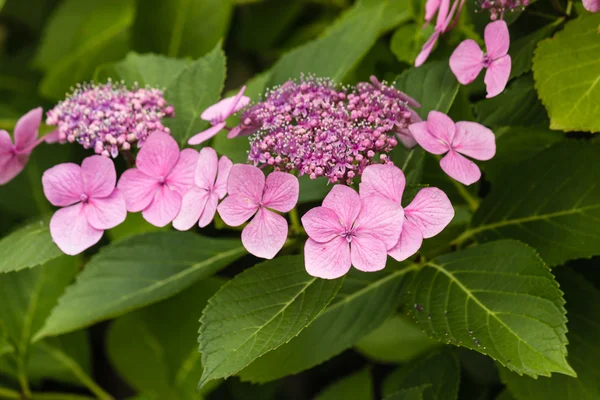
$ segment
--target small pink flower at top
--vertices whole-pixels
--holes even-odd
[[[266,179],[262,171],[255,166],[240,164],[236,164],[231,169],[227,184],[228,196],[219,204],[218,209],[219,214],[225,223],[230,226],[239,226],[255,215],[248,225],[243,229],[241,237],[244,246],[252,255],[271,260],[282,248],[287,238],[288,230],[288,224],[284,217],[270,210],[271,209],[281,212],[288,212],[294,208],[298,200],[299,194],[299,183],[297,178],[292,174],[281,172],[272,172]]]
[[[585,9],[593,13],[600,12],[600,0],[583,0],[583,5]]]
[[[450,29],[458,19],[465,1],[466,0],[455,0],[450,8],[450,0],[428,0],[425,7],[426,11],[425,19],[427,24],[432,20],[435,13],[437,12],[437,16],[435,28],[433,33],[423,46],[415,61],[415,66],[418,67],[422,65],[428,58],[435,44],[441,35]]]
[[[206,147],[201,150],[196,167],[194,179],[195,184],[183,197],[181,209],[178,215],[173,222],[173,226],[179,230],[189,230],[196,222],[202,228],[206,226],[213,220],[217,207],[218,203],[227,193],[227,182],[230,171],[232,167],[232,162],[225,155],[219,159],[215,150],[209,147]]]
[[[38,139],[38,130],[41,123],[43,111],[41,107],[39,107],[30,111],[19,119],[16,124],[14,131],[14,145],[8,132],[0,129],[0,185],[6,184],[18,175],[24,168],[29,159],[30,155],[35,147],[44,141],[48,141],[54,136],[48,135]]]
[[[479,46],[474,40],[468,39],[461,42],[454,51],[450,58],[449,64],[452,71],[455,75],[460,83],[464,85],[469,84],[475,80],[483,68],[487,68],[484,80],[487,91],[487,98],[493,97],[501,93],[505,88],[509,78],[511,70],[511,58],[508,52],[510,41],[509,33],[506,21],[500,20],[488,24],[485,29],[484,38],[487,53],[483,53]]]
[[[195,135],[189,139],[188,144],[193,145],[199,144],[213,137],[223,129],[226,127],[226,119],[249,104],[250,98],[246,96],[242,96],[246,88],[244,85],[237,94],[236,96],[229,97],[222,100],[206,109],[201,115],[202,120],[210,121],[212,126],[206,130]]]
[[[69,255],[76,255],[97,243],[103,235],[104,230],[112,228],[123,222],[127,216],[125,200],[121,192],[116,187],[116,172],[112,160],[96,155],[84,159],[81,166],[71,163],[59,164],[45,171],[42,177],[43,190],[48,200],[54,205],[62,208],[55,212],[50,222],[50,230],[53,240],[63,252]]]
[[[194,180],[194,173],[198,159],[198,151],[191,149],[184,149],[181,153],[175,140],[168,134],[161,132],[156,132],[149,136],[137,155],[136,164],[137,168],[133,168],[124,172],[119,181],[118,186],[124,195],[129,213],[142,211],[143,217],[150,223],[159,227],[165,226],[175,219],[181,208],[183,195],[192,187]]]
[[[306,270],[310,275],[327,279],[336,279],[346,274],[352,265],[359,270],[366,272],[377,271],[385,267],[387,259],[387,252],[395,246],[401,233],[404,214],[401,205],[379,195],[361,198],[357,192],[348,186],[335,185],[323,201],[322,206],[311,209],[302,218],[302,223],[309,237],[304,248]]]
[[[427,121],[415,123],[409,126],[411,133],[420,146],[432,154],[447,154],[440,160],[440,165],[443,171],[451,177],[465,185],[469,185],[478,181],[481,176],[481,171],[475,163],[463,156],[468,156],[478,160],[490,160],[495,154],[496,148],[494,135],[492,131],[480,124],[474,122],[462,121],[455,123],[446,115],[437,111],[430,111]]]
[[[431,187],[421,189],[413,200],[404,210],[404,219],[400,236],[395,246],[388,251],[389,255],[398,261],[402,261],[415,254],[421,246],[424,238],[430,238],[440,233],[450,222],[454,216],[454,210],[446,194],[440,189]],[[393,165],[372,165],[367,167],[363,173],[359,191],[362,198],[368,198],[375,195],[382,196],[400,205],[405,187],[405,178],[403,172],[397,167]]]

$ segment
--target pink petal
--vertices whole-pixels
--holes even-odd
[[[450,7],[450,0],[441,0],[441,2],[438,9],[438,15],[436,21],[436,30],[443,32],[447,26],[447,19]]]
[[[422,48],[415,60],[415,67],[419,67],[426,61],[439,37],[440,32],[436,30],[432,35],[425,43]]]
[[[236,164],[232,166],[227,183],[227,192],[230,194],[234,194],[238,193],[247,197],[249,201],[258,204],[262,201],[265,184],[265,177],[262,171],[258,168],[254,166],[243,164]]]
[[[406,216],[406,220],[418,226],[424,238],[430,238],[441,232],[450,222],[454,216],[454,210],[450,201],[445,193],[437,188],[431,187],[421,189],[409,205],[404,210]]]
[[[387,255],[386,245],[377,238],[367,235],[355,236],[351,243],[351,258],[353,266],[361,271],[368,272],[378,271],[386,267]]]
[[[53,144],[59,142],[59,130],[58,128],[54,130],[47,134],[42,137],[43,141],[44,141],[49,144]]]
[[[83,160],[81,167],[81,175],[83,183],[84,192],[90,197],[107,197],[114,191],[117,179],[115,167],[113,161],[109,158],[98,155],[94,155]]]
[[[406,148],[411,149],[417,145],[419,143],[417,143],[409,129],[400,128],[396,133],[396,135],[398,139]]]
[[[503,56],[507,55],[509,49],[510,41],[508,26],[504,20],[498,20],[490,23],[486,27],[484,33],[484,40],[486,47],[486,51],[488,56],[491,60],[495,60]]]
[[[3,161],[0,155],[0,185],[6,184],[22,172],[26,165],[29,159],[29,155],[16,155],[5,158],[3,165],[2,163]]]
[[[231,106],[228,111],[226,115],[228,117],[233,114],[240,110],[249,104],[250,100],[250,98],[246,96],[243,96],[244,93],[246,89],[246,88],[245,84],[239,91],[233,99]]]
[[[449,150],[449,146],[440,140],[430,133],[427,122],[420,122],[411,124],[408,128],[414,138],[420,146],[428,152],[434,154],[444,154]]]
[[[309,237],[315,241],[321,243],[328,242],[343,233],[345,229],[341,224],[337,215],[333,210],[325,207],[315,207],[304,214],[301,220],[304,228]]]
[[[456,128],[454,123],[450,117],[443,113],[436,111],[430,111],[427,121],[428,131],[435,137],[447,145],[451,144],[453,140],[455,133]]]
[[[241,237],[242,243],[248,252],[257,257],[268,259],[272,259],[282,248],[287,238],[288,230],[287,221],[280,215],[261,207],[254,218],[250,222],[243,230]]]
[[[175,140],[169,135],[165,133],[157,131],[149,135],[144,144],[137,155],[136,164],[139,170],[149,176],[157,179],[161,177],[166,178],[177,162],[180,155],[179,148]]]
[[[83,204],[79,203],[56,211],[50,221],[50,230],[53,240],[62,251],[69,255],[75,255],[80,253],[97,243],[102,237],[103,231],[94,228],[89,224],[85,213]]]
[[[210,224],[214,218],[217,208],[219,199],[217,193],[212,193],[208,198],[206,205],[199,220],[199,228],[203,228]]]
[[[114,189],[112,194],[107,197],[101,198],[91,198],[84,208],[88,222],[94,229],[103,230],[110,229],[120,224],[125,220],[127,212],[125,200],[123,195],[118,189]]]
[[[195,170],[195,185],[206,190],[210,190],[214,185],[217,174],[218,158],[216,151],[210,147],[203,147],[200,151]]]
[[[243,86],[238,93],[234,96],[229,97],[222,100],[206,109],[200,116],[204,120],[214,122],[223,122],[230,116],[244,107],[250,102],[250,97],[242,96],[247,86]]]
[[[403,225],[402,233],[398,242],[388,253],[391,257],[398,261],[403,261],[415,254],[418,251],[422,244],[423,238],[422,233],[416,224],[407,218]]]
[[[430,21],[434,18],[433,17],[438,10],[439,9],[441,0],[427,0],[425,6],[425,21]]]
[[[585,9],[593,13],[600,12],[600,0],[583,0],[583,5]]]
[[[14,131],[14,137],[17,150],[21,153],[25,152],[29,153],[33,150],[38,134],[38,130],[42,120],[43,112],[43,108],[39,107],[28,112],[17,121]]]
[[[259,130],[261,126],[237,126],[233,128],[232,128],[227,135],[227,139],[232,139],[239,136],[247,136],[252,134]]]
[[[373,195],[379,195],[400,204],[405,186],[406,182],[403,172],[397,167],[393,165],[375,164],[369,166],[364,169],[359,187],[360,198],[364,198]]]
[[[487,94],[486,98],[494,97],[502,92],[505,88],[510,77],[511,65],[511,58],[509,54],[495,60],[489,65],[485,75],[484,81],[486,85]]]
[[[179,212],[173,223],[174,228],[181,231],[186,231],[193,227],[199,220],[206,206],[209,195],[206,190],[195,187],[186,192],[182,199],[182,204]]]
[[[304,248],[305,264],[306,271],[312,276],[327,279],[336,279],[344,275],[350,270],[351,266],[350,247],[348,242],[344,238],[338,237],[326,243],[319,243],[309,238],[306,243]]]
[[[459,154],[453,150],[450,150],[446,156],[444,156],[440,162],[441,169],[454,179],[466,185],[469,185],[478,181],[481,176],[481,172],[479,168],[475,163]]]
[[[143,210],[150,205],[160,185],[156,179],[145,174],[135,167],[124,172],[121,176],[117,185],[119,189],[123,194],[126,202],[127,211],[132,212],[138,212]]]
[[[398,241],[404,220],[404,213],[403,209],[399,203],[377,195],[362,198],[362,209],[354,224],[357,235],[362,236],[367,235],[372,236],[384,243],[386,250],[392,248]]]
[[[155,193],[154,197],[149,206],[142,211],[143,217],[151,224],[158,227],[163,227],[172,222],[178,214],[181,208],[182,201],[182,197],[176,190],[172,190],[166,185],[162,185]]]
[[[217,179],[214,186],[213,190],[218,196],[221,200],[227,193],[227,183],[231,169],[233,165],[232,161],[226,156],[222,156],[219,160],[218,167],[218,172]]]
[[[468,39],[459,44],[450,57],[449,62],[450,68],[460,83],[464,85],[469,84],[475,80],[483,68],[484,67],[483,58],[483,53],[478,44],[474,40]]]
[[[335,185],[322,202],[322,206],[330,209],[334,211],[338,217],[338,219],[343,226],[350,229],[361,211],[361,200],[359,195],[350,187],[343,185]]]
[[[7,131],[3,130],[0,130],[0,157],[5,156],[12,155],[13,145],[12,139],[10,135]]]
[[[225,128],[226,124],[225,122],[221,122],[191,137],[188,141],[188,145],[197,145],[202,143],[210,139],[220,132],[221,130]]]
[[[456,134],[453,143],[454,149],[460,153],[478,160],[488,160],[494,157],[496,151],[495,136],[491,130],[480,124],[473,122],[461,121],[456,123]]]
[[[42,183],[45,196],[53,205],[61,207],[68,206],[81,201],[81,197],[84,193],[82,174],[82,170],[80,166],[73,163],[64,163],[55,166],[45,171],[42,177]]]
[[[296,206],[299,196],[299,182],[296,176],[288,173],[275,171],[269,174],[266,179],[263,197],[263,205],[271,209],[281,212],[288,212]]]
[[[170,188],[177,191],[182,196],[194,185],[194,177],[198,160],[199,154],[196,150],[190,149],[183,149],[181,152],[177,162],[167,177],[166,182]]]
[[[259,208],[258,204],[249,199],[248,197],[241,193],[233,193],[235,194],[230,194],[219,204],[217,209],[220,216],[227,225],[235,227],[240,225],[247,221]]]

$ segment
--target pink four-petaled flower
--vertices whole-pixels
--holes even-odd
[[[266,179],[262,171],[258,168],[250,165],[236,164],[231,169],[227,185],[228,196],[219,204],[218,209],[219,214],[225,223],[230,226],[239,226],[255,215],[248,225],[243,229],[241,237],[244,247],[252,254],[258,257],[269,259],[273,258],[283,246],[287,238],[288,230],[287,222],[284,217],[270,210],[271,209],[281,212],[288,212],[294,208],[298,200],[299,192],[299,182],[295,176],[285,172],[272,172]]]
[[[194,180],[194,173],[198,159],[198,151],[191,149],[184,149],[181,153],[175,140],[168,134],[161,132],[157,132],[150,135],[137,155],[136,164],[137,168],[133,168],[124,172],[119,181],[118,186],[123,193],[127,204],[127,210],[131,212],[142,212],[143,217],[150,223],[158,227],[162,227],[173,221],[181,209],[182,197],[192,187]]]
[[[205,147],[200,152],[195,171],[194,182],[195,184],[183,197],[181,209],[178,215],[173,222],[173,226],[179,230],[189,230],[197,221],[201,228],[206,226],[213,220],[219,200],[223,198],[227,193],[227,182],[230,171],[232,167],[232,162],[224,155],[219,159],[215,150],[209,147]]]
[[[204,131],[197,134],[188,140],[188,144],[193,145],[199,144],[211,138],[225,128],[226,124],[226,119],[246,106],[250,102],[250,98],[246,96],[242,96],[246,88],[244,85],[235,96],[229,97],[222,100],[206,109],[201,115],[202,120],[210,121],[212,126]]]
[[[495,154],[496,148],[494,135],[492,131],[480,124],[474,122],[462,121],[455,123],[446,115],[437,111],[430,111],[427,121],[415,123],[409,126],[409,130],[420,146],[430,153],[439,155],[447,153],[440,161],[440,166],[449,176],[462,183],[468,185],[478,181],[481,176],[481,171],[475,163],[461,155],[462,154],[478,160],[490,160]]]
[[[511,58],[508,52],[510,41],[508,27],[505,21],[499,20],[488,24],[485,29],[484,34],[484,39],[487,53],[483,52],[475,41],[470,39],[464,40],[454,51],[450,58],[449,64],[451,69],[461,84],[469,84],[475,80],[483,68],[487,68],[484,80],[487,91],[487,98],[493,97],[501,93],[505,88],[509,78],[511,70]]]
[[[55,212],[50,222],[50,230],[53,240],[64,253],[71,255],[77,254],[97,243],[102,236],[104,230],[112,228],[123,222],[126,217],[126,207],[125,200],[119,189],[115,188],[116,180],[116,172],[113,162],[107,158],[95,155],[85,159],[81,166],[71,163],[60,164],[45,171],[42,177],[42,182],[45,195],[52,204],[59,207],[64,207]]]
[[[401,205],[379,195],[361,198],[358,193],[348,186],[335,185],[323,201],[322,206],[311,209],[302,218],[302,223],[309,237],[305,245],[305,268],[310,275],[327,279],[335,279],[347,273],[352,265],[359,270],[367,272],[381,270],[386,266],[387,252],[397,244],[402,229],[404,214]]]
[[[600,12],[600,0],[583,0],[583,5],[586,10],[596,13],[596,12]]]

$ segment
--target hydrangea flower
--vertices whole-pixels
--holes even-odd
[[[179,230],[188,230],[197,222],[201,228],[205,227],[213,220],[219,200],[223,199],[227,193],[227,181],[233,164],[229,158],[223,156],[219,159],[215,150],[209,147],[205,147],[200,152],[194,175],[194,186],[183,195],[181,210],[173,222],[173,226]]]
[[[506,12],[513,12],[516,10],[523,9],[529,5],[529,0],[479,0],[479,6],[481,10],[485,10],[490,12],[490,19],[494,21],[498,19],[499,17],[501,20]]]
[[[282,248],[287,238],[288,230],[288,224],[284,217],[270,210],[287,213],[294,208],[298,200],[299,194],[299,182],[295,176],[284,172],[272,172],[266,179],[262,171],[258,168],[250,165],[237,164],[232,167],[227,184],[228,196],[219,204],[218,209],[219,214],[225,223],[230,226],[239,226],[254,216],[248,225],[244,227],[241,237],[244,247],[252,254],[260,258],[272,259]]]
[[[53,240],[64,253],[71,255],[76,255],[97,243],[102,237],[104,230],[112,228],[123,222],[126,217],[126,207],[125,200],[119,189],[115,188],[116,180],[116,172],[113,162],[109,159],[96,155],[84,159],[81,166],[71,163],[60,164],[45,171],[42,177],[43,190],[47,198],[54,206],[64,207],[55,212],[50,222],[50,230]]]
[[[409,128],[419,145],[432,154],[447,154],[440,160],[440,166],[449,176],[462,183],[468,185],[478,181],[481,176],[481,171],[475,163],[463,156],[468,156],[478,160],[490,160],[495,154],[496,148],[494,135],[492,131],[480,124],[474,122],[462,121],[455,123],[446,115],[437,111],[430,111],[427,121],[413,124]]]
[[[150,87],[144,88],[134,87],[131,91],[123,84],[116,84],[110,81],[105,84],[89,84],[79,85],[71,95],[47,113],[46,124],[58,126],[58,137],[61,142],[77,142],[87,149],[92,149],[98,154],[115,158],[121,150],[128,151],[135,142],[141,147],[150,134],[154,132],[161,132],[170,133],[169,129],[161,123],[161,118],[174,116],[174,108],[168,105],[163,96],[162,91]]]
[[[242,96],[246,88],[244,85],[235,96],[229,97],[222,100],[206,109],[201,115],[201,119],[205,120],[210,122],[212,126],[206,130],[195,135],[189,139],[188,144],[192,145],[196,145],[200,144],[214,136],[226,127],[226,119],[248,105],[250,98],[246,96]]]
[[[142,211],[143,217],[150,223],[158,227],[163,227],[173,221],[180,211],[184,194],[192,187],[194,180],[194,173],[198,159],[198,152],[192,149],[185,149],[180,152],[179,148],[176,142],[169,134],[158,132],[151,135],[137,155],[136,164],[137,168],[132,168],[124,172],[118,183],[119,189],[123,192],[129,213]]]
[[[416,196],[404,210],[404,219],[400,236],[395,246],[388,251],[389,255],[398,261],[402,261],[415,254],[421,246],[424,238],[430,238],[440,233],[450,222],[454,216],[454,210],[450,201],[445,193],[440,189],[431,187],[421,189]],[[375,195],[382,196],[400,205],[406,183],[404,173],[397,167],[393,165],[374,165],[366,168],[362,176],[359,192],[362,198],[368,198]]]
[[[450,68],[461,84],[469,84],[475,80],[483,68],[487,68],[484,81],[485,81],[487,92],[487,98],[493,97],[501,93],[504,89],[509,79],[511,68],[511,58],[508,52],[510,41],[508,27],[505,21],[499,20],[488,24],[485,28],[484,37],[486,48],[486,53],[483,53],[479,46],[474,40],[468,39],[461,42],[450,57]]]
[[[437,17],[434,32],[424,44],[415,61],[415,66],[418,67],[422,65],[428,58],[435,44],[441,35],[450,29],[458,19],[465,1],[466,0],[454,0],[452,6],[450,6],[450,0],[427,0],[425,7],[425,20],[427,25],[431,21],[437,12]]]
[[[359,270],[368,272],[381,270],[386,266],[387,252],[397,244],[402,229],[404,214],[401,205],[377,194],[362,198],[352,188],[341,185],[335,185],[323,201],[322,206],[311,209],[302,218],[302,223],[309,237],[304,248],[306,270],[310,275],[326,279],[336,279],[346,274],[352,265]]]

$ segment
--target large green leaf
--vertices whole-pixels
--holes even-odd
[[[512,238],[520,240],[537,249],[544,260],[551,266],[559,265],[567,260],[600,254],[598,243],[600,236],[600,226],[597,222],[600,218],[600,187],[597,183],[597,176],[600,176],[600,165],[597,161],[600,154],[600,145],[575,141],[559,143],[527,160],[505,171],[495,182],[490,194],[486,197],[473,219],[472,226],[457,239],[456,244],[471,238],[481,241],[494,240],[500,238]]]
[[[211,50],[226,33],[233,7],[231,0],[138,0],[138,7],[133,28],[133,44],[136,50],[142,52],[156,52],[165,54],[171,57],[188,57],[197,58]]]
[[[132,237],[112,244],[103,248],[87,265],[74,284],[69,286],[43,327],[36,335],[36,339],[43,337],[69,332],[167,298],[185,289],[198,280],[213,274],[243,255],[245,251],[239,240],[223,239],[212,239],[191,233],[171,232],[150,233]]]
[[[598,339],[600,335],[600,326],[597,319],[600,314],[600,292],[589,282],[569,270],[561,270],[557,274],[561,287],[565,290],[569,319],[569,330],[568,337],[570,342],[568,359],[577,373],[577,378],[560,375],[554,375],[550,378],[541,377],[535,380],[525,376],[520,376],[504,368],[500,368],[501,379],[505,383],[515,399],[520,400],[538,399],[553,400],[575,399],[580,400],[595,400],[600,398],[600,371],[597,367],[600,350]]]
[[[208,300],[221,286],[222,281],[217,279],[208,279],[197,283],[179,294],[164,301],[128,314],[118,319],[112,324],[108,333],[108,354],[112,363],[120,374],[129,384],[140,392],[157,399],[198,399],[198,394],[196,390],[198,378],[203,371],[198,350],[196,331],[199,317]]]
[[[566,361],[566,319],[562,294],[549,269],[532,248],[520,242],[512,240],[501,240],[438,257],[426,264],[418,273],[414,274],[405,288],[405,304],[415,320],[432,338],[472,349],[490,356],[512,370],[535,377],[539,375],[548,376],[553,372],[574,375],[573,370]]]
[[[564,30],[556,34],[553,39],[541,42],[537,47],[533,61],[533,67],[537,90],[542,102],[547,108],[551,123],[549,128],[570,131],[587,131],[596,132],[600,131],[600,69],[600,36],[597,31],[600,24],[600,14],[585,13],[578,18],[567,23]]]
[[[56,9],[46,29],[43,42],[36,59],[36,64],[48,71],[41,82],[40,89],[41,93],[48,98],[57,99],[64,97],[65,92],[75,83],[91,79],[97,65],[102,63],[117,60],[124,56],[128,50],[129,34],[128,30],[133,22],[135,7],[134,0],[67,0]]]
[[[369,369],[364,369],[360,371],[345,377],[335,382],[327,387],[315,397],[315,400],[337,400],[341,399],[364,400],[373,400],[374,398],[372,377]]]
[[[203,57],[195,61],[177,75],[170,83],[165,93],[165,99],[175,107],[176,116],[172,119],[165,120],[165,124],[171,129],[172,136],[182,145],[186,144],[188,139],[208,126],[208,122],[200,119],[201,113],[207,108],[218,101],[222,92],[225,79],[225,56],[219,43],[214,49]]]
[[[43,218],[31,222],[10,234],[0,240],[0,273],[20,270],[37,266],[59,257],[63,254],[51,239],[49,228],[49,218]]]
[[[200,386],[213,379],[231,376],[245,367],[257,358],[289,341],[314,320],[334,297],[342,284],[342,279],[330,281],[312,277],[306,273],[303,256],[287,256],[264,262],[239,274],[210,299],[201,319],[199,341],[204,371],[200,382]]]
[[[398,59],[400,61],[412,65],[414,64],[415,60],[423,45],[434,31],[433,25],[429,25],[424,29],[415,22],[412,22],[401,26],[393,33],[390,43],[390,49]]]
[[[368,273],[352,271],[347,275],[335,300],[313,322],[296,337],[287,343],[261,357],[239,373],[242,379],[258,382],[270,381],[287,375],[294,374],[322,363],[354,345],[365,335],[382,324],[396,309],[400,302],[400,293],[403,277],[408,273],[415,270],[417,265],[400,266],[390,263],[384,272]]]

